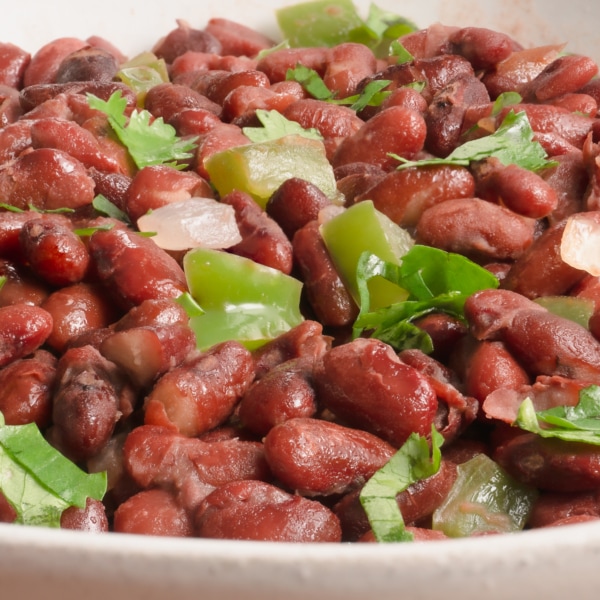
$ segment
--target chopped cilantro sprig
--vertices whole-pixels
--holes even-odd
[[[177,136],[175,129],[160,117],[155,119],[149,111],[134,109],[128,118],[126,115],[127,101],[118,89],[105,101],[90,93],[87,94],[89,106],[106,114],[111,127],[121,142],[127,149],[136,165],[140,169],[146,166],[166,164],[180,170],[186,167],[178,161],[185,161],[193,157],[193,152],[195,145],[195,139],[182,139]]]

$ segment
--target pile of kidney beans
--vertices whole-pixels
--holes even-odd
[[[518,479],[540,490],[527,528],[597,519],[600,514],[600,451],[598,447],[546,440],[510,426],[520,402],[529,395],[537,408],[576,404],[580,388],[600,383],[600,309],[591,317],[589,330],[549,312],[533,300],[545,296],[570,295],[600,302],[600,279],[561,261],[559,248],[566,220],[572,213],[600,210],[599,81],[595,61],[551,47],[526,49],[505,34],[481,28],[433,26],[401,39],[415,59],[403,65],[379,59],[365,46],[347,43],[331,48],[281,49],[258,58],[274,42],[245,26],[215,18],[200,30],[180,21],[152,50],[168,64],[170,81],[148,90],[144,107],[173,126],[181,137],[198,136],[198,150],[183,171],[160,165],[138,169],[111,132],[105,116],[87,106],[87,91],[105,99],[119,89],[134,109],[137,96],[115,76],[126,57],[103,38],[60,38],[31,54],[9,43],[0,43],[0,202],[23,210],[0,212],[0,273],[7,281],[0,291],[0,408],[8,424],[37,423],[49,441],[84,469],[108,472],[109,488],[103,503],[90,501],[86,510],[71,508],[62,515],[63,528],[162,535],[285,541],[373,541],[358,495],[363,483],[392,456],[413,431],[427,436],[433,423],[445,439],[440,472],[397,495],[403,516],[418,540],[445,537],[430,528],[431,514],[449,492],[459,464],[484,451]],[[243,241],[229,250],[303,279],[305,322],[252,353],[234,340],[199,353],[184,310],[173,300],[187,289],[179,252],[170,254],[126,224],[95,212],[91,200],[101,193],[135,221],[149,210],[194,196],[216,197],[202,162],[215,152],[248,142],[241,127],[257,124],[255,110],[277,110],[289,119],[319,130],[347,206],[367,199],[422,243],[462,254],[495,272],[501,288],[474,294],[466,304],[466,322],[433,313],[417,322],[435,341],[432,355],[410,349],[398,353],[380,341],[349,336],[357,308],[332,266],[318,230],[330,201],[315,187],[302,179],[289,179],[273,195],[264,211],[240,190],[218,199],[233,205]],[[391,152],[409,159],[447,155],[464,141],[493,131],[506,113],[493,114],[493,100],[505,91],[518,91],[536,136],[556,165],[537,174],[490,159],[467,166],[435,166],[397,171]],[[338,97],[351,96],[375,79],[390,79],[386,102],[356,114],[350,108],[312,99],[285,72],[300,63],[316,70]],[[14,521],[13,509],[3,501],[1,520]],[[421,91],[406,84],[425,83]]]

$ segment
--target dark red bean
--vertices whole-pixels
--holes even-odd
[[[177,20],[177,28],[172,30],[154,46],[153,51],[159,58],[163,58],[167,63],[171,63],[179,56],[188,51],[195,51],[219,54],[222,48],[218,39],[208,32],[191,27],[188,23],[182,20]]]
[[[103,49],[89,46],[79,49],[72,52],[64,58],[59,65],[54,78],[55,83],[63,83],[75,81],[102,81],[109,82],[113,80],[118,72],[119,66],[114,55]]]
[[[103,533],[109,531],[109,524],[105,508],[102,502],[91,498],[87,498],[85,508],[81,508],[74,506],[67,508],[62,514],[60,520],[60,527],[63,529],[68,529],[93,533]]]
[[[31,59],[31,55],[27,52],[14,44],[4,42],[0,44],[0,84],[6,86],[18,89],[22,88],[24,73]]]
[[[239,481],[222,486],[209,495],[201,504],[195,516],[196,531],[198,536],[208,538],[289,542],[341,542],[341,529],[337,518],[332,511],[319,502],[288,493],[281,489],[265,482],[253,481]]]
[[[438,406],[436,394],[427,379],[415,369],[401,362],[390,346],[375,339],[359,339],[333,348],[324,354],[321,365],[316,368],[315,380],[320,402],[348,424],[371,432],[398,447],[403,444],[411,433],[416,432],[425,436],[429,434]]]
[[[275,42],[265,35],[241,23],[225,18],[210,18],[206,24],[205,31],[209,33],[217,39],[221,45],[221,54],[224,56],[240,56],[253,57],[259,54],[263,50],[270,48],[275,45]]]
[[[514,44],[512,39],[506,34],[485,28],[477,27],[466,27],[457,30],[449,36],[449,40],[455,53],[463,56],[473,65],[474,70],[485,69],[489,69],[510,56],[514,49]]]

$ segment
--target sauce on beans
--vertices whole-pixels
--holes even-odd
[[[404,521],[416,540],[445,539],[433,515],[448,499],[464,464],[481,454],[534,495],[521,527],[533,528],[599,518],[600,450],[591,444],[545,438],[514,426],[522,401],[529,397],[537,410],[576,406],[581,391],[600,384],[599,277],[562,259],[563,232],[571,215],[598,214],[600,136],[598,66],[586,56],[560,54],[560,48],[527,49],[505,34],[487,29],[434,26],[399,38],[410,60],[382,57],[365,45],[345,41],[332,47],[276,48],[272,40],[238,23],[215,18],[200,30],[181,22],[151,49],[168,76],[140,91],[118,76],[127,59],[106,40],[57,39],[33,54],[9,44],[0,44],[0,276],[0,409],[8,426],[35,423],[52,446],[89,473],[107,472],[108,490],[102,502],[90,498],[85,508],[71,507],[62,514],[61,526],[85,531],[299,542],[372,542],[375,538],[359,497],[362,487],[414,433],[428,439],[433,427],[443,438],[440,469],[396,495]],[[499,288],[477,291],[466,300],[463,317],[439,310],[422,315],[414,324],[431,338],[431,349],[398,348],[364,333],[353,339],[352,328],[359,312],[357,299],[335,265],[322,236],[322,223],[366,200],[419,244],[462,255],[497,276]],[[230,206],[242,240],[219,249],[303,281],[302,320],[263,344],[252,346],[230,339],[200,350],[180,296],[190,290],[184,268],[185,250],[164,250],[137,229],[137,220],[147,213],[197,196]],[[259,111],[275,111],[304,130],[317,129],[337,193],[329,195],[304,173],[280,181],[261,207],[247,190],[219,191],[210,178],[210,157],[250,144],[247,128],[260,127]],[[117,137],[106,114],[89,106],[88,93],[107,102],[119,91],[128,116],[144,108],[194,148],[179,164],[139,165]],[[446,158],[465,142],[491,135],[510,111],[524,112],[551,165],[535,171],[488,156],[465,165],[435,164],[398,169],[399,160]],[[384,97],[358,109],[316,98],[288,74],[299,65],[315,71],[337,99],[360,95],[370,83],[383,82]],[[539,298],[577,299],[589,308],[584,325],[546,308]],[[15,521],[15,510],[0,493],[0,521]],[[507,93],[518,93],[518,102],[500,106]],[[97,197],[108,200],[113,213],[98,209]],[[507,531],[500,523],[484,533]]]

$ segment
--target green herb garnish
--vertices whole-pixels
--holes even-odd
[[[296,122],[287,119],[277,111],[271,110],[258,109],[255,114],[263,127],[245,127],[241,130],[251,142],[260,143],[269,141],[279,139],[288,135],[298,135],[310,139],[320,140],[324,139],[317,129],[305,129]]]
[[[171,125],[165,123],[162,117],[154,119],[150,111],[134,109],[128,119],[126,115],[127,102],[120,91],[115,91],[106,102],[90,93],[86,94],[91,108],[101,111],[108,116],[109,123],[119,139],[127,149],[137,167],[141,169],[146,166],[164,164],[177,169],[182,169],[186,166],[178,163],[192,158],[195,147],[195,139],[180,139]]]
[[[63,511],[70,506],[84,508],[88,497],[101,500],[106,492],[107,482],[106,473],[87,474],[61,454],[46,441],[35,424],[12,426],[6,425],[3,416],[0,412],[0,490],[17,513],[16,524],[60,527],[60,518]]]
[[[401,162],[398,169],[431,165],[451,165],[468,166],[472,162],[492,157],[496,158],[505,165],[514,164],[530,170],[535,171],[555,165],[556,163],[547,159],[547,155],[541,144],[533,139],[535,135],[525,112],[515,112],[511,110],[503,120],[501,124],[495,132],[487,136],[469,141],[458,147],[445,158],[434,158],[415,161],[408,160],[396,155],[391,155]]]
[[[98,194],[93,200],[92,205],[96,211],[107,216],[123,222],[129,224],[131,223],[128,215],[102,194]]]
[[[431,440],[431,448],[426,438],[413,433],[391,459],[367,481],[360,493],[360,501],[366,513],[376,539],[380,542],[404,542],[413,540],[413,535],[406,530],[404,521],[396,499],[397,494],[407,489],[410,485],[427,478],[438,472],[441,461],[441,447],[443,443],[443,437],[432,425]]]
[[[593,385],[581,390],[579,394],[579,403],[575,406],[559,406],[537,412],[531,399],[527,397],[520,406],[515,423],[520,428],[546,438],[557,438],[564,441],[585,443],[595,445],[600,445],[600,386]]]
[[[418,348],[428,353],[433,349],[429,335],[414,324],[414,320],[432,312],[444,312],[460,319],[464,319],[464,304],[468,296],[479,290],[498,287],[499,281],[492,273],[461,255],[422,245],[414,245],[403,257],[400,265],[385,261],[373,254],[366,252],[361,255],[357,268],[357,280],[360,312],[354,324],[354,337],[369,331],[370,336],[386,342],[398,350],[409,348]],[[408,292],[407,300],[370,312],[370,297],[368,281],[377,275]]]

